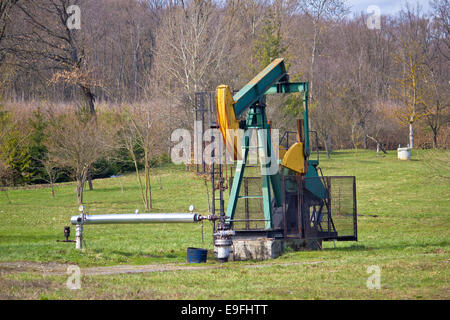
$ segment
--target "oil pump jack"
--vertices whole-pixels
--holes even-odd
[[[357,240],[355,177],[323,177],[319,164],[319,158],[315,159],[311,157],[310,135],[308,113],[308,82],[290,82],[283,59],[278,57],[234,95],[227,85],[219,85],[216,90],[216,127],[220,130],[226,151],[235,161],[234,177],[230,179],[229,200],[225,211],[223,203],[224,180],[221,165],[218,174],[212,164],[212,179],[219,180],[219,188],[221,202],[219,222],[214,234],[215,251],[219,261],[227,261],[234,242],[243,241],[246,253],[251,251],[249,242],[256,239],[282,239],[282,243],[286,245],[288,239],[296,239],[308,246],[313,243],[321,247],[322,241],[333,240],[348,241]],[[286,132],[277,144],[278,150],[274,147],[274,139],[271,135],[271,123],[267,120],[266,105],[266,96],[273,94],[286,94],[300,92],[302,97],[298,104],[303,106],[303,119],[297,120],[297,129],[295,143],[290,145],[288,140],[290,132]],[[259,151],[259,176],[246,176],[246,169],[249,165],[249,154],[254,147]],[[257,146],[250,145],[252,134],[257,134]],[[240,138],[236,138],[235,130],[242,130],[244,134]],[[234,246],[234,259],[238,259],[237,246]],[[216,201],[215,190],[213,185],[213,201]],[[246,258],[259,258],[253,254]]]

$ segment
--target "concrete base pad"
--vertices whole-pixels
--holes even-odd
[[[280,256],[286,248],[296,251],[307,250],[316,250],[321,248],[321,240],[289,239],[259,238],[255,239],[233,239],[232,249],[230,254],[229,261],[261,260],[274,259]]]

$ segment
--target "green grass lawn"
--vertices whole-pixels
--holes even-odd
[[[116,299],[326,299],[450,299],[450,293],[450,155],[449,151],[413,150],[411,161],[397,161],[395,150],[379,158],[374,151],[346,151],[334,152],[330,160],[321,154],[320,165],[325,175],[356,175],[358,214],[358,242],[325,243],[322,251],[288,252],[276,260],[260,262],[231,262],[220,266],[209,253],[207,265],[212,269],[157,272],[137,274],[82,276],[81,290],[66,289],[67,276],[42,275],[38,272],[11,272],[0,267],[0,298],[63,299]],[[0,262],[17,261],[54,262],[78,265],[82,268],[96,266],[185,263],[186,247],[199,247],[213,249],[210,222],[204,223],[205,241],[201,242],[201,224],[111,225],[85,226],[86,249],[82,252],[75,250],[73,243],[61,243],[55,241],[63,238],[63,227],[69,224],[70,216],[78,214],[74,182],[56,186],[56,197],[52,198],[49,188],[8,190],[9,202],[4,193],[0,193]],[[179,166],[169,165],[152,170],[153,212],[185,212],[192,202],[200,214],[208,214],[208,204],[206,190],[203,180]],[[94,190],[85,192],[86,208],[90,214],[113,213],[132,213],[136,209],[144,212],[135,175],[131,174],[121,177],[94,181]],[[367,289],[366,282],[369,276],[367,268],[373,265],[381,267],[381,289]]]

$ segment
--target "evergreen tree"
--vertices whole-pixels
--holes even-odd
[[[283,45],[283,41],[281,33],[281,22],[275,16],[272,11],[271,11],[268,17],[264,22],[264,26],[260,36],[255,42],[253,50],[257,60],[258,65],[254,66],[255,70],[259,70],[270,64],[273,59],[281,57],[286,53],[288,47]],[[286,64],[287,68],[289,66]]]

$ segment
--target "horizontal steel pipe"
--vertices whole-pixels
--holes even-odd
[[[93,215],[85,215],[83,220],[81,215],[71,217],[71,223],[75,225],[80,224],[126,224],[149,223],[190,223],[199,221],[201,216],[197,214],[191,213],[144,213],[140,214],[115,214]]]

